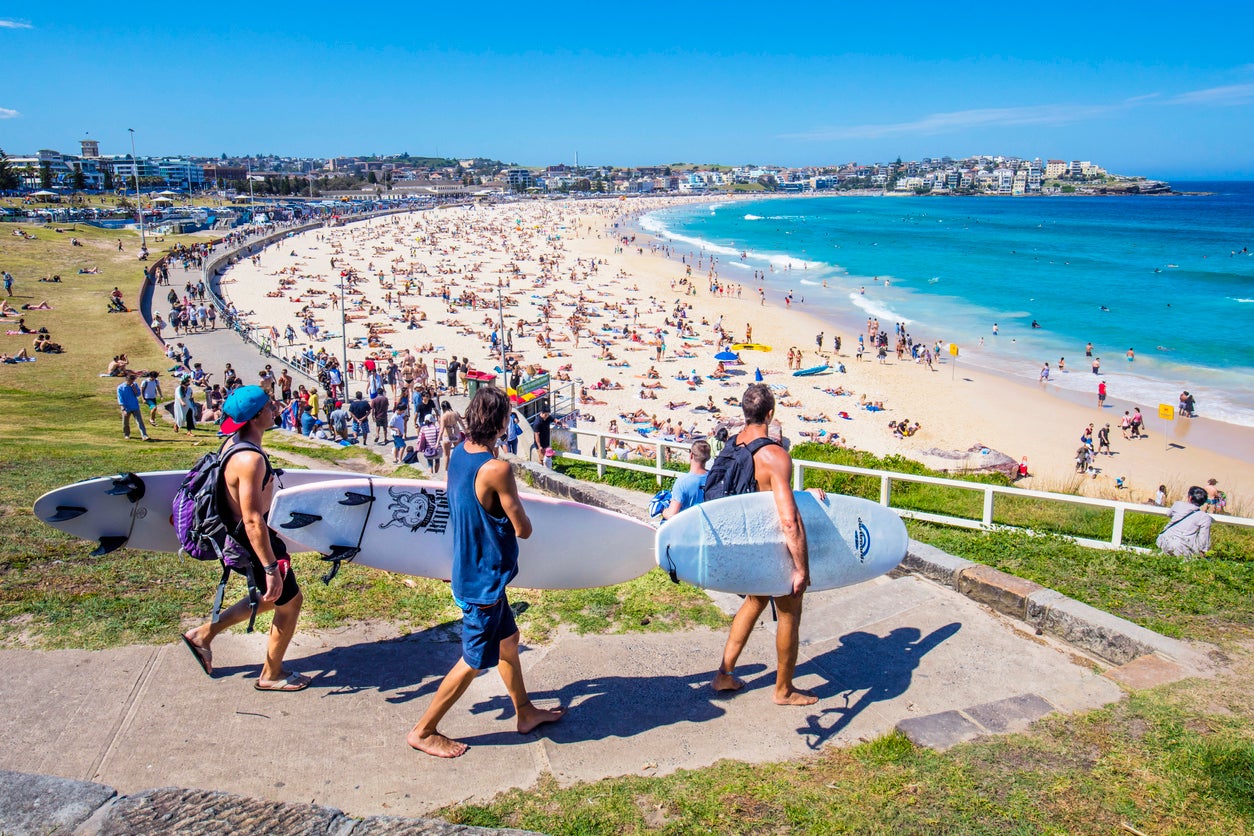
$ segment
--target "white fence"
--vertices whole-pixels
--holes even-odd
[[[793,459],[793,487],[802,490],[806,470],[819,470],[879,479],[879,503],[903,517],[959,527],[985,530],[1004,526],[994,522],[997,497],[1006,497],[1035,499],[1045,503],[1113,509],[1110,539],[1101,540],[1069,535],[1071,540],[1086,546],[1103,549],[1142,548],[1123,544],[1125,515],[1130,512],[1168,517],[1168,509],[1151,505],[926,476]],[[591,429],[578,428],[570,431],[577,437],[586,437],[591,440],[586,453],[581,443],[577,451],[556,451],[560,458],[597,465],[597,474],[602,477],[609,467],[653,474],[658,485],[683,473],[663,466],[672,450],[686,455],[691,444],[626,433],[613,434]],[[980,519],[933,513],[896,507],[892,505],[893,484],[902,482],[935,485],[982,494],[982,510]],[[648,448],[652,457],[651,462],[617,460],[608,456],[607,447],[610,440],[623,440],[632,451],[639,447]],[[1254,528],[1254,519],[1217,514],[1214,518],[1215,524]]]

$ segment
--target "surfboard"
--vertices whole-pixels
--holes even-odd
[[[739,594],[784,595],[791,591],[792,560],[786,547],[772,493],[752,493],[714,500],[688,508],[662,525],[656,533],[657,563],[674,578],[707,589]],[[822,502],[813,492],[794,492],[806,534],[813,591],[855,585],[893,570],[906,555],[908,539],[904,523],[893,512],[875,503],[858,498],[829,494]]]
[[[827,363],[822,365],[816,366],[794,371],[792,375],[798,377],[805,376],[809,376],[819,374],[828,370],[831,368]]]
[[[317,551],[334,560],[347,561],[387,571],[443,580],[451,579],[453,540],[445,482],[366,477],[352,480],[282,489],[273,498],[269,524],[303,549]],[[510,586],[537,589],[583,589],[620,584],[645,574],[656,565],[653,554],[653,529],[643,522],[615,512],[535,494],[522,494],[523,505],[533,525],[532,537],[519,541],[519,573]]]
[[[739,343],[730,345],[731,351],[742,351],[746,350],[753,351],[769,352],[772,350],[771,346],[763,344],[747,343]]]
[[[95,477],[58,488],[43,495],[34,504],[34,514],[41,521],[65,533],[97,543],[93,556],[101,556],[122,547],[161,552],[178,552],[179,545],[171,519],[173,498],[188,470],[170,470]],[[322,481],[358,477],[360,474],[336,471],[282,469],[278,476],[281,484],[288,487]]]

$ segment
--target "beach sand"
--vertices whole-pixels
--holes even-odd
[[[1089,495],[1143,502],[1163,482],[1174,499],[1187,487],[1215,477],[1239,511],[1254,484],[1254,430],[1200,419],[1177,419],[1165,435],[1154,404],[1141,404],[1149,437],[1125,441],[1118,425],[1124,411],[1136,405],[1111,399],[1102,410],[1071,395],[982,371],[945,356],[934,371],[889,352],[887,364],[878,363],[873,350],[855,360],[858,327],[819,321],[798,301],[788,307],[777,291],[761,301],[747,271],[714,268],[724,285],[742,281],[738,293],[711,294],[708,258],[693,266],[670,257],[631,225],[631,217],[676,203],[675,197],[631,200],[539,201],[443,209],[387,217],[296,235],[233,267],[223,278],[223,292],[254,325],[297,330],[296,345],[340,355],[339,271],[351,267],[359,277],[347,297],[349,359],[360,363],[368,349],[352,345],[375,324],[381,356],[409,349],[431,366],[434,358],[469,357],[473,368],[491,371],[500,362],[488,339],[497,326],[497,290],[505,301],[505,327],[524,366],[532,364],[582,380],[594,402],[581,404],[581,428],[633,430],[620,415],[639,410],[662,421],[709,432],[716,420],[707,412],[693,410],[712,401],[723,417],[741,417],[725,399],[739,396],[759,368],[765,382],[777,388],[777,417],[786,436],[797,443],[801,433],[838,433],[850,446],[880,455],[898,454],[937,466],[926,450],[961,451],[980,445],[1029,462],[1031,475],[1019,484],[1041,490],[1079,490]],[[739,342],[751,326],[753,341],[774,347],[770,352],[740,351],[743,362],[726,381],[710,380],[718,347],[714,325],[719,322]],[[1114,456],[1098,456],[1096,477],[1075,475],[1074,458],[1084,426],[1110,423]],[[802,351],[801,367],[843,363],[847,372],[795,378],[787,368],[789,347]],[[322,340],[306,338],[298,311],[311,302]],[[922,425],[916,435],[897,439],[887,424],[905,418]],[[402,307],[425,317],[415,330],[400,321]],[[681,308],[696,337],[682,338],[675,313]],[[862,395],[886,405],[881,413],[858,407]],[[536,337],[547,332],[542,306],[550,307],[547,350]],[[569,322],[578,309],[585,314],[576,337]],[[663,331],[666,353],[657,360],[656,332]],[[607,330],[635,328],[639,342]],[[622,389],[592,390],[603,377]],[[825,331],[824,356],[816,352],[815,335]],[[652,384],[656,399],[641,399],[642,384]],[[836,333],[844,343],[838,356],[829,353]],[[853,394],[841,397],[822,391],[838,387]],[[694,372],[702,379],[695,388],[685,379]],[[406,276],[413,281],[409,294],[401,295]],[[644,377],[651,366],[660,374],[656,381]],[[477,293],[477,307],[460,296]],[[453,305],[440,298],[446,286]],[[862,313],[851,309],[848,324]],[[620,236],[636,236],[624,247]]]

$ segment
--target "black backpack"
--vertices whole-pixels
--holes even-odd
[[[743,445],[737,443],[738,435],[730,438],[709,469],[704,488],[704,502],[724,497],[756,492],[757,486],[753,456],[758,450],[767,445],[779,443],[768,437],[755,439]]]

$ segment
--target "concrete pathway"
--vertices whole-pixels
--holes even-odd
[[[820,702],[809,708],[779,708],[769,700],[775,665],[770,621],[754,632],[739,669],[749,686],[735,697],[719,696],[708,687],[725,635],[702,629],[672,634],[561,636],[547,646],[526,648],[522,658],[529,688],[538,704],[569,706],[569,717],[539,734],[517,735],[508,698],[495,671],[481,676],[446,720],[444,730],[472,745],[465,757],[444,762],[409,750],[403,738],[460,652],[456,623],[402,637],[390,626],[368,625],[321,633],[300,632],[288,656],[293,669],[318,675],[312,688],[294,695],[254,692],[264,640],[261,635],[224,635],[215,644],[216,676],[207,679],[181,642],[101,651],[0,651],[0,739],[0,768],[106,783],[125,793],[160,786],[199,788],[334,806],[354,815],[420,815],[445,804],[487,799],[508,788],[531,786],[547,771],[563,784],[629,774],[655,775],[710,765],[723,757],[758,763],[793,758],[886,733],[904,721],[962,711],[992,732],[1019,728],[1050,710],[1085,710],[1118,699],[1123,691],[1088,658],[1068,647],[1030,634],[1017,623],[931,581],[910,575],[807,596],[798,684],[818,691]]]

